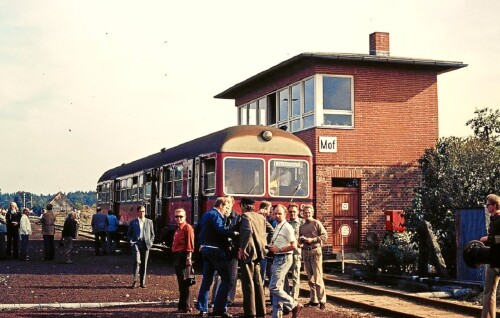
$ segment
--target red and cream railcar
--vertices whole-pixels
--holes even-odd
[[[267,200],[275,204],[281,203],[287,205],[292,201],[300,205],[312,203],[312,154],[307,145],[297,137],[290,133],[276,128],[260,126],[234,126],[199,138],[149,156],[106,171],[100,178],[97,185],[97,205],[106,211],[110,209],[116,213],[120,221],[120,230],[125,231],[129,221],[136,216],[136,206],[146,205],[147,215],[154,221],[157,234],[163,233],[170,225],[175,225],[174,210],[181,207],[187,211],[187,223],[196,225],[204,212],[210,210],[217,196],[232,195],[236,201],[234,209],[238,209],[241,198],[250,197],[256,200],[256,210],[260,201]]]

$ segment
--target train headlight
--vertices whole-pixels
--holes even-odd
[[[266,141],[270,141],[271,140],[273,136],[271,131],[266,130],[261,133],[262,138]]]

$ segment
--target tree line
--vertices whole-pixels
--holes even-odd
[[[56,194],[35,194],[28,192],[19,191],[12,193],[4,193],[0,194],[0,206],[7,209],[10,202],[15,202],[21,209],[24,205],[32,210],[36,214],[40,215],[42,210],[46,205],[54,196]],[[76,209],[81,210],[84,205],[91,206],[95,206],[96,202],[96,191],[76,191],[66,193],[67,198],[71,201]]]

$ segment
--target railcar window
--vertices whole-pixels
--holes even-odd
[[[120,202],[126,202],[126,196],[127,186],[126,179],[122,180],[121,181],[120,190],[121,196]]]
[[[275,159],[270,161],[270,167],[269,172],[270,176],[269,189],[270,196],[291,197],[304,197],[308,196],[309,186],[309,170],[307,161],[289,160],[279,160]]]
[[[224,193],[231,195],[264,195],[264,161],[261,159],[237,158],[225,158],[224,163]]]
[[[132,197],[132,178],[128,178],[127,181],[127,201],[131,201]]]
[[[190,159],[187,166],[187,183],[186,196],[189,197],[191,196],[192,182],[193,163],[192,159],[191,161]]]
[[[216,180],[215,175],[215,159],[211,158],[212,159],[207,159],[203,161],[203,194],[206,195],[213,195],[215,192],[215,184]]]
[[[139,200],[143,200],[144,196],[144,175],[141,174],[138,178],[138,198]]]
[[[117,202],[120,202],[121,200],[120,195],[121,191],[120,182],[118,179],[116,182],[115,180],[115,198]]]
[[[97,188],[97,203],[101,203],[102,201],[102,185],[98,185]]]
[[[152,179],[151,172],[148,172],[146,175],[146,182],[144,192],[145,199],[149,199],[151,195],[151,185]]]
[[[138,201],[138,177],[136,176],[132,178],[132,183],[131,196],[132,196],[131,200],[135,202],[136,201]]]
[[[174,197],[181,197],[182,195],[183,175],[183,169],[182,165],[177,165],[174,170]]]
[[[164,172],[163,181],[164,184],[163,189],[163,195],[165,198],[169,198],[172,197],[172,167],[167,167],[169,168],[165,168]]]

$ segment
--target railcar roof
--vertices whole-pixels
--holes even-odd
[[[169,149],[163,149],[159,152],[143,158],[118,166],[107,171],[99,178],[98,182],[114,179],[121,176],[125,176],[151,168],[160,167],[165,164],[172,163],[185,159],[191,159],[203,154],[227,152],[228,153],[244,153],[286,155],[290,155],[311,157],[312,153],[306,144],[296,136],[290,133],[276,128],[264,126],[245,125],[230,127],[179,145]],[[270,141],[266,141],[262,138],[261,133],[266,130],[271,132],[273,137]]]

